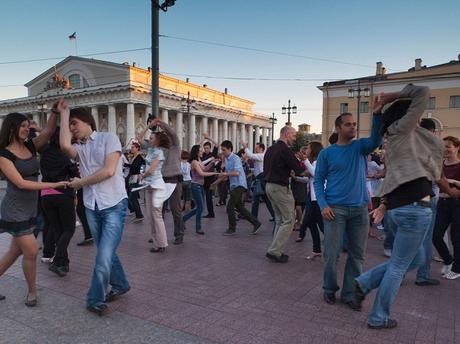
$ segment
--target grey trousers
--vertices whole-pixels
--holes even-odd
[[[169,204],[171,212],[173,217],[174,225],[174,238],[183,238],[184,232],[184,224],[182,218],[182,208],[181,204],[182,188],[182,183],[177,183],[175,188],[172,194],[169,199]]]

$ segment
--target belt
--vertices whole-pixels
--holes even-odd
[[[416,206],[420,206],[428,208],[431,208],[430,202],[426,201],[415,201],[417,202],[413,202],[412,205]]]

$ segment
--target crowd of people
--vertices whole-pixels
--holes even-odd
[[[272,241],[265,254],[267,259],[276,263],[288,263],[287,245],[293,232],[298,232],[295,243],[303,243],[309,229],[313,249],[306,259],[323,263],[323,299],[328,305],[336,304],[336,292],[341,289],[340,301],[355,311],[360,311],[366,295],[378,288],[376,299],[368,320],[368,327],[375,329],[394,328],[398,323],[390,317],[390,308],[407,271],[417,268],[416,286],[434,286],[440,283],[431,274],[432,244],[443,262],[442,275],[449,280],[460,278],[460,212],[456,211],[460,204],[460,139],[450,136],[439,140],[433,120],[422,117],[429,94],[429,88],[409,84],[401,92],[381,94],[374,99],[371,137],[356,139],[357,124],[352,113],[342,113],[335,120],[335,131],[327,148],[315,140],[293,151],[297,131],[290,124],[281,129],[279,139],[268,148],[257,142],[253,153],[248,143],[225,140],[219,144],[206,134],[188,151],[181,150],[180,141],[174,129],[156,117],[149,117],[147,125],[130,144],[129,151],[124,153],[116,134],[97,131],[92,115],[84,108],[71,109],[63,98],[53,106],[46,126],[37,136],[25,114],[7,114],[0,131],[0,170],[8,184],[1,206],[0,232],[9,232],[13,237],[9,251],[0,259],[0,276],[22,255],[24,272],[28,286],[27,306],[36,306],[37,207],[44,219],[42,262],[49,264],[49,270],[61,277],[69,273],[68,246],[75,232],[76,214],[84,229],[84,238],[78,245],[91,245],[94,241],[96,248],[95,264],[86,304],[89,311],[102,315],[107,310],[107,303],[129,291],[130,286],[117,252],[127,217],[131,222],[148,224],[150,231],[150,253],[166,253],[168,244],[164,215],[170,210],[174,224],[174,245],[183,244],[185,227],[194,218],[194,233],[205,236],[201,218],[216,218],[213,206],[226,206],[228,226],[223,236],[234,236],[241,230],[236,221],[245,219],[253,226],[249,234],[256,235],[262,226],[259,210],[260,203],[264,203],[270,215],[268,222],[273,222]],[[387,261],[364,273],[363,266],[368,238],[373,237],[376,226],[384,231],[382,248]],[[342,251],[347,255],[342,286],[338,283],[337,266]],[[451,253],[444,237],[449,227],[453,249]]]

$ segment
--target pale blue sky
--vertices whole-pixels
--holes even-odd
[[[162,72],[235,77],[333,79],[352,78],[374,74],[376,61],[382,61],[389,71],[405,70],[413,66],[415,58],[420,57],[426,65],[440,64],[456,58],[460,51],[460,2],[452,0],[440,1],[384,1],[233,0],[177,0],[175,5],[166,13],[161,13],[160,33],[168,35],[328,59],[338,60],[368,66],[364,67],[318,61],[302,58],[274,55],[162,38],[160,40],[160,67]],[[64,1],[50,0],[15,0],[0,4],[0,99],[26,96],[26,88],[16,86],[2,87],[6,85],[24,84],[60,60],[15,64],[1,64],[6,61],[65,56],[74,54],[74,47],[67,37],[76,30],[78,37],[78,54],[150,47],[150,0],[111,1],[95,0]],[[280,114],[281,108],[289,98],[298,106],[298,114],[292,117],[293,124],[310,123],[317,132],[321,130],[322,94],[316,87],[323,81],[294,82],[290,81],[249,81],[210,79],[191,76],[190,81],[221,90],[227,87],[230,93],[256,102],[255,110],[270,115],[274,112],[281,123],[288,119]],[[150,51],[142,51],[94,57],[115,62],[134,61],[142,68],[150,65]]]

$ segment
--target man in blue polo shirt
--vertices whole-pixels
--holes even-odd
[[[225,173],[221,174],[228,177],[230,182],[230,198],[227,204],[227,211],[229,227],[223,234],[227,236],[234,235],[236,231],[236,218],[235,209],[237,209],[239,213],[253,225],[253,229],[252,234],[256,234],[261,224],[245,207],[243,201],[243,194],[247,189],[246,177],[241,160],[237,155],[233,153],[233,146],[231,141],[226,140],[221,143],[221,150],[225,158]]]
[[[380,118],[375,113],[380,112],[382,105],[376,98],[373,119],[371,137],[354,140],[357,132],[357,123],[351,113],[342,113],[335,121],[335,128],[338,135],[338,142],[321,151],[317,161],[315,173],[314,187],[324,220],[324,263],[323,280],[324,300],[331,305],[336,301],[335,292],[340,289],[337,282],[337,264],[341,250],[344,234],[348,240],[348,256],[345,268],[343,286],[341,294],[341,301],[352,308],[353,302],[353,280],[361,274],[367,240],[369,221],[367,203],[368,205],[368,195],[366,185],[366,176],[367,156],[381,144],[382,139],[379,134]]]

